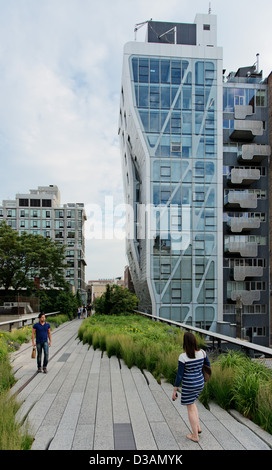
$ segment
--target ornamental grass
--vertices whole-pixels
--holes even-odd
[[[174,327],[158,321],[153,321],[147,318],[135,314],[131,315],[94,315],[84,320],[79,328],[78,337],[85,343],[106,352],[109,357],[113,355],[123,359],[126,364],[130,368],[134,365],[142,370],[146,369],[152,373],[159,382],[162,376],[173,384],[177,372],[178,358],[182,351],[183,338],[184,332],[180,328]],[[205,341],[197,334],[198,347],[205,348]]]
[[[212,376],[210,380],[206,385],[200,397],[203,404],[208,407],[209,401],[214,400],[223,408],[227,410],[234,408],[246,417],[253,421],[272,435],[272,370],[267,367],[259,360],[252,360],[243,353],[235,351],[230,351],[221,355],[212,363]]]

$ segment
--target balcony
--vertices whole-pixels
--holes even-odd
[[[233,272],[233,277],[235,281],[244,281],[246,278],[251,277],[262,277],[263,275],[263,267],[257,266],[235,266]]]
[[[255,242],[243,242],[237,241],[239,242],[225,242],[225,253],[232,255],[236,255],[238,254],[242,257],[250,257],[252,258],[257,257],[258,253],[258,244]]]
[[[257,207],[257,194],[253,193],[250,193],[246,191],[230,191],[225,197],[224,201],[224,205],[229,208],[243,208],[256,209]]]
[[[262,136],[263,134],[263,123],[262,121],[250,120],[234,120],[234,127],[230,132],[230,138],[234,140],[238,140],[251,141],[253,140],[255,136]]]
[[[228,181],[230,184],[237,185],[249,185],[255,182],[256,181],[260,180],[260,171],[259,169],[239,168],[232,168],[230,175],[228,177]]]
[[[244,162],[257,163],[262,162],[264,159],[269,157],[271,153],[271,149],[270,145],[252,144],[250,145],[243,145],[242,148],[242,155],[239,156],[238,159],[240,162]]]
[[[234,107],[234,115],[235,119],[242,120],[244,120],[247,116],[251,116],[253,113],[253,109],[251,105],[245,106],[247,105],[240,105]]]
[[[255,291],[240,290],[236,290],[231,292],[231,300],[234,301],[241,300],[242,304],[245,305],[252,305],[254,301],[260,301],[260,291],[255,290]]]
[[[260,219],[256,218],[240,217],[232,217],[229,221],[228,219],[227,225],[231,232],[235,233],[239,233],[256,229],[260,229]]]

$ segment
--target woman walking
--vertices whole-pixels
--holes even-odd
[[[204,386],[204,379],[202,371],[203,363],[204,363],[210,366],[210,362],[205,351],[197,348],[196,338],[192,333],[186,332],[184,335],[183,346],[184,352],[179,356],[177,376],[176,377],[172,399],[177,400],[177,389],[182,381],[181,398],[181,404],[187,406],[188,416],[192,430],[192,434],[188,434],[187,438],[195,442],[199,442],[199,434],[201,432],[197,407],[195,403],[201,392]]]

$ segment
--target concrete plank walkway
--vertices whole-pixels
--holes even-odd
[[[129,368],[115,357],[108,358],[107,354],[82,344],[76,336],[82,320],[74,320],[61,326],[53,331],[51,348],[47,374],[36,373],[36,360],[31,359],[31,344],[24,345],[12,355],[12,366],[17,382],[12,389],[21,405],[16,418],[28,422],[30,431],[35,438],[32,446],[32,450],[134,450],[145,451],[170,450],[272,450],[272,436],[246,422],[237,412],[228,413],[212,402],[210,410],[205,409],[201,403],[197,401],[202,430],[198,444],[187,439],[186,435],[190,430],[186,407],[181,406],[179,400],[172,402],[172,386],[164,381],[160,386],[148,371],[142,372],[135,367]]]

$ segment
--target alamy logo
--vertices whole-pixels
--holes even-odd
[[[165,205],[143,204],[136,204],[133,206],[125,203],[114,205],[114,201],[112,196],[106,196],[103,205],[95,204],[86,204],[85,209],[87,219],[85,226],[85,237],[87,240],[96,239],[114,239],[123,240],[124,238],[142,240],[147,239],[154,240],[159,237],[162,240],[171,240],[172,246],[184,250],[189,246],[191,235],[191,209],[189,205],[180,206],[173,204]]]

